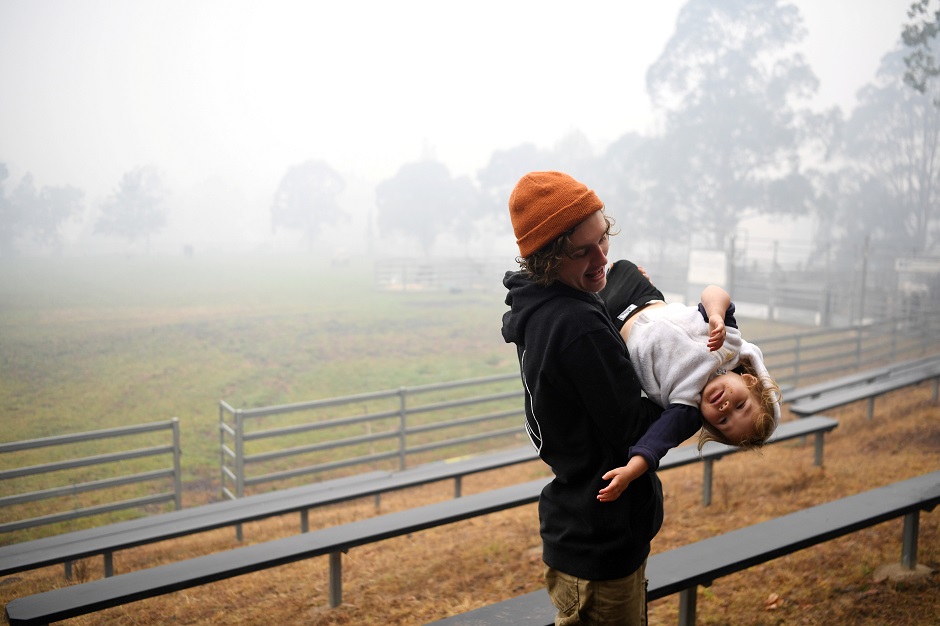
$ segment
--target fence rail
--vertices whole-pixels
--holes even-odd
[[[485,441],[522,442],[523,396],[516,373],[373,392],[293,404],[238,410],[223,400],[219,406],[221,492],[225,498],[243,497],[249,487],[316,474],[320,475],[355,466],[387,467],[400,470],[427,459],[428,455],[454,456],[474,451],[468,448]],[[304,420],[296,423],[265,423],[266,419],[276,416]],[[345,450],[346,454],[337,459],[336,450]],[[288,440],[284,446],[277,446],[277,439]],[[253,467],[262,468],[256,473],[249,473]]]
[[[86,455],[79,451],[71,452],[77,456],[54,462],[20,466],[0,472],[0,481],[8,491],[15,480],[41,476],[44,480],[69,480],[65,475],[56,473],[98,466],[118,467],[120,472],[129,472],[126,461],[170,455],[172,460],[169,467],[133,472],[96,480],[76,479],[81,481],[59,486],[20,492],[0,497],[0,509],[8,515],[11,507],[52,499],[74,498],[80,494],[109,490],[129,485],[146,483],[159,484],[172,480],[172,490],[136,497],[129,497],[90,506],[73,506],[71,510],[0,523],[0,532],[11,532],[131,508],[173,502],[176,509],[182,508],[181,454],[179,422],[177,418],[165,421],[0,444],[0,455],[13,455],[55,447],[90,442],[94,443],[117,438],[128,438],[154,432],[171,431],[170,444],[125,449],[121,451]]]
[[[899,317],[841,328],[815,330],[802,333],[758,339],[754,341],[761,348],[767,365],[778,383],[793,386],[895,361],[933,354],[940,350],[940,311],[919,314],[915,318]]]
[[[313,475],[325,476],[350,467],[404,469],[420,459],[435,460],[481,450],[473,447],[484,441],[491,450],[497,441],[523,443],[523,393],[517,373],[367,393],[293,404],[238,410],[222,400],[219,407],[222,495],[229,498],[243,497],[249,487]],[[781,386],[793,386],[836,376],[847,372],[940,352],[940,311],[907,317],[832,329],[825,329],[753,340],[762,350],[768,367]],[[292,423],[264,423],[271,417],[298,419]],[[251,469],[267,465],[273,469],[251,473]],[[262,448],[249,451],[251,444]],[[278,439],[289,442],[278,446]],[[466,395],[454,397],[460,390]]]

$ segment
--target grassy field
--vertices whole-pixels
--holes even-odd
[[[249,408],[517,371],[514,352],[498,335],[503,293],[384,293],[373,289],[370,265],[336,269],[302,257],[255,259],[124,259],[8,260],[0,269],[0,390],[3,425],[0,441],[12,441],[180,417],[187,507],[218,498],[218,401]],[[329,610],[326,599],[326,559],[316,559],[72,620],[77,624],[214,624],[218,623],[415,624],[540,587],[539,540],[534,507],[530,506],[353,550],[344,557],[345,605]],[[861,406],[836,412],[841,426],[828,437],[825,469],[813,467],[811,448],[797,443],[772,446],[759,455],[736,455],[716,465],[715,506],[700,506],[701,468],[696,466],[663,472],[667,498],[666,524],[653,546],[655,552],[940,467],[940,420],[926,388],[896,392],[880,406],[881,417],[869,423]],[[877,565],[900,558],[900,523],[890,523],[727,578],[700,592],[700,624],[932,624],[940,614],[938,575],[910,585],[872,582]],[[119,573],[237,546],[231,528],[116,554]],[[319,510],[312,525],[325,526],[451,497],[452,485],[443,483],[384,497],[379,512],[370,500]],[[61,567],[49,567],[0,580],[0,602],[64,584]],[[465,494],[547,475],[545,466],[536,462],[465,479]],[[920,562],[940,568],[939,513],[922,516]],[[297,533],[295,515],[246,525],[246,541],[257,542]],[[746,336],[755,338],[793,331],[746,319],[740,323]],[[675,598],[653,605],[652,624],[676,623]],[[100,558],[76,564],[77,581],[100,577]]]
[[[324,626],[418,625],[542,587],[537,511],[534,504],[356,548],[343,555],[343,604],[333,610],[328,603],[328,558],[320,557],[123,606],[62,622],[71,626],[135,626],[243,624],[313,624]],[[769,446],[760,454],[735,454],[716,464],[713,506],[701,506],[702,466],[692,465],[660,472],[665,492],[665,523],[652,545],[656,553],[811,506],[940,468],[940,421],[930,385],[899,391],[879,401],[875,420],[867,420],[864,402],[832,413],[841,423],[827,438],[824,468],[813,465],[813,444],[796,441]],[[940,614],[940,510],[921,513],[918,563],[935,571],[930,577],[900,583],[880,577],[880,568],[900,561],[902,520],[894,520],[722,578],[698,592],[698,624],[702,626],[933,626]],[[233,531],[229,528],[119,552],[114,556],[117,572],[128,572],[240,546]],[[311,528],[325,527],[454,497],[452,484],[444,482],[383,496],[379,510],[371,498],[318,510],[311,517]],[[0,603],[67,584],[57,565],[0,579]],[[464,493],[471,494],[547,475],[547,468],[539,461],[465,478]],[[295,514],[245,525],[245,543],[256,543],[297,534],[299,523]],[[672,596],[650,604],[650,626],[676,625],[679,598]],[[76,582],[101,578],[102,560],[99,556],[76,564]]]
[[[4,426],[0,440],[12,441],[163,420],[180,417],[184,480],[189,487],[184,506],[218,494],[218,402],[223,399],[235,408],[252,408],[516,371],[514,352],[499,336],[502,293],[457,293],[381,292],[373,288],[371,264],[335,268],[310,257],[148,259],[144,258],[8,259],[0,269],[0,396]]]
[[[240,409],[291,403],[517,372],[514,348],[503,341],[499,332],[504,293],[495,275],[491,291],[382,291],[374,288],[372,263],[362,261],[339,269],[314,256],[257,256],[253,257],[9,259],[0,267],[0,405],[5,426],[0,441],[15,441],[180,418],[185,507],[219,498],[220,486],[218,417],[220,400]],[[0,496],[106,478],[113,469],[105,466],[74,470],[67,475],[29,477],[0,483]],[[0,542],[16,541],[125,518],[140,512],[124,511],[0,536]],[[80,508],[154,492],[155,486],[139,485],[75,496],[69,508]],[[0,469],[50,462],[47,450],[0,456]],[[54,449],[62,458],[108,453],[114,440]],[[52,505],[43,502],[0,511],[0,522],[47,514]],[[794,330],[749,320],[745,330],[752,338]],[[166,433],[127,441],[124,447],[166,445]],[[139,460],[131,471],[147,471],[168,466],[166,459]]]

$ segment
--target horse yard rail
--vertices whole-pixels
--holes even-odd
[[[4,456],[4,466],[26,463],[45,456],[49,448],[65,447],[70,451],[58,456],[54,462],[15,466],[10,469],[0,470],[0,483],[9,494],[0,497],[0,508],[9,514],[18,507],[27,507],[32,503],[47,501],[42,510],[58,508],[57,512],[0,523],[0,534],[126,509],[172,502],[177,510],[182,508],[181,451],[179,422],[176,417],[168,420],[124,427],[12,442],[0,443],[0,455]],[[130,485],[155,484],[158,489],[170,482],[173,486],[169,490],[136,497],[123,497],[118,488]],[[106,472],[106,478],[91,480],[68,474],[72,470],[94,468]],[[78,504],[80,493],[104,496],[105,489],[112,500],[85,506]],[[139,439],[151,433],[161,433],[170,432],[170,443],[147,445]],[[159,457],[169,456],[169,465],[148,469],[127,463],[133,461],[160,463]],[[100,451],[103,446],[109,451],[104,453],[88,454],[93,450]],[[51,480],[61,482],[58,486],[47,487]],[[115,450],[116,438],[124,448]],[[90,447],[80,448],[83,443]]]
[[[251,488],[266,483],[292,484],[287,481],[314,474],[323,479],[338,477],[341,471],[399,470],[429,461],[523,444],[523,391],[517,371],[500,375],[345,396],[286,405],[236,409],[223,400],[219,404],[221,490],[224,497],[237,498],[248,494]],[[761,348],[769,370],[785,391],[808,384],[852,372],[940,353],[940,312],[844,327],[784,335],[754,340]]]

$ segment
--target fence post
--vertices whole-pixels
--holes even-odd
[[[795,356],[794,357],[793,386],[799,385],[799,371],[801,359],[800,360],[801,344],[801,337],[798,335],[796,338],[794,349]]]
[[[866,290],[868,263],[869,255],[870,235],[866,235],[863,249],[862,260],[859,310],[858,322],[861,324],[863,321],[865,316],[866,294]]]
[[[407,467],[407,440],[406,436],[407,420],[407,411],[406,402],[407,388],[401,386],[399,389],[400,409],[399,413],[400,417],[399,424],[399,445],[400,469],[403,470]]]
[[[226,461],[225,448],[225,435],[224,420],[225,410],[222,400],[219,403],[219,423],[218,427],[219,433],[219,452],[220,474],[220,497],[225,498],[225,466]]]
[[[182,490],[181,467],[181,443],[179,423],[178,417],[172,417],[173,445],[174,488],[175,502],[176,511],[182,509]]]
[[[860,369],[861,365],[862,351],[863,338],[864,332],[864,327],[860,324],[856,328],[856,335],[855,358],[855,370]]]
[[[234,414],[235,420],[235,452],[236,498],[243,498],[245,486],[244,473],[244,434],[243,430],[244,422],[242,409],[236,409]],[[241,524],[236,524],[236,537],[240,543],[243,539],[243,528]]]

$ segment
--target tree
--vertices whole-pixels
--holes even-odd
[[[0,254],[12,253],[17,240],[30,234],[37,243],[57,249],[61,246],[60,226],[70,218],[81,212],[83,197],[83,191],[71,186],[43,187],[38,192],[33,177],[29,172],[23,177],[11,195],[7,197],[3,188],[3,184],[8,175],[5,165],[0,164]]]
[[[587,138],[581,131],[572,131],[558,140],[551,149],[542,149],[531,143],[524,143],[509,149],[494,151],[486,166],[477,172],[477,177],[481,191],[486,198],[486,214],[497,218],[497,222],[507,228],[511,225],[507,211],[508,200],[513,189],[523,175],[532,171],[557,170],[563,171],[591,185],[596,185],[599,179],[598,170],[599,165]]]
[[[5,189],[5,183],[9,175],[8,169],[4,163],[0,163],[0,256],[11,254],[13,250],[13,245],[20,232],[21,220],[20,212],[10,198],[7,197]]]
[[[932,9],[930,5],[934,4],[933,0],[919,0],[912,4],[908,11],[908,17],[912,20],[903,27],[902,38],[905,45],[911,49],[904,59],[906,70],[904,74],[904,82],[922,94],[926,93],[928,84],[931,79],[940,75],[940,68],[933,47],[940,32],[940,2]],[[940,100],[934,102],[940,107]]]
[[[153,167],[145,165],[126,172],[122,177],[117,189],[101,206],[101,214],[95,224],[95,233],[113,235],[133,241],[141,237],[145,239],[148,253],[150,246],[150,237],[165,226],[167,219],[167,211],[165,206],[166,190],[161,174]]]
[[[438,235],[452,227],[455,234],[465,240],[472,234],[473,221],[487,213],[490,206],[482,197],[476,186],[466,177],[452,178],[446,166],[439,161],[427,159],[422,161],[403,165],[395,176],[380,183],[376,188],[376,203],[378,211],[378,225],[381,230],[398,231],[416,238],[424,253],[428,255]]]
[[[742,218],[758,213],[781,212],[799,214],[809,211],[808,184],[801,180],[799,153],[810,114],[793,107],[814,93],[819,83],[802,57],[790,49],[806,34],[797,8],[777,0],[691,0],[680,12],[676,30],[662,54],[647,72],[647,88],[654,103],[666,112],[662,151],[669,156],[653,174],[661,182],[660,188],[671,187],[682,219],[711,246],[722,249]],[[774,193],[782,191],[798,193],[781,201]]]
[[[271,209],[272,227],[276,230],[279,226],[302,230],[308,246],[312,246],[317,234],[322,226],[334,223],[344,215],[337,202],[337,197],[345,188],[345,180],[325,162],[317,160],[309,160],[301,164],[290,167],[282,178],[275,194]]]
[[[860,91],[858,105],[847,122],[841,152],[849,163],[842,175],[851,182],[851,191],[843,206],[843,216],[874,240],[916,253],[928,252],[937,245],[937,206],[940,177],[940,108],[933,105],[940,97],[940,86],[934,81],[927,81],[924,92],[907,88],[903,70],[905,61],[903,47],[884,56],[875,81]]]
[[[617,255],[626,254],[629,246],[629,254],[659,268],[666,266],[665,257],[675,250],[674,246],[688,247],[690,226],[682,217],[682,204],[671,176],[665,175],[674,161],[670,143],[659,137],[646,137],[629,132],[611,144],[597,168],[600,177],[598,185],[605,188],[603,198],[609,214],[617,220],[617,230],[625,235],[625,241],[614,241],[612,247]]]

